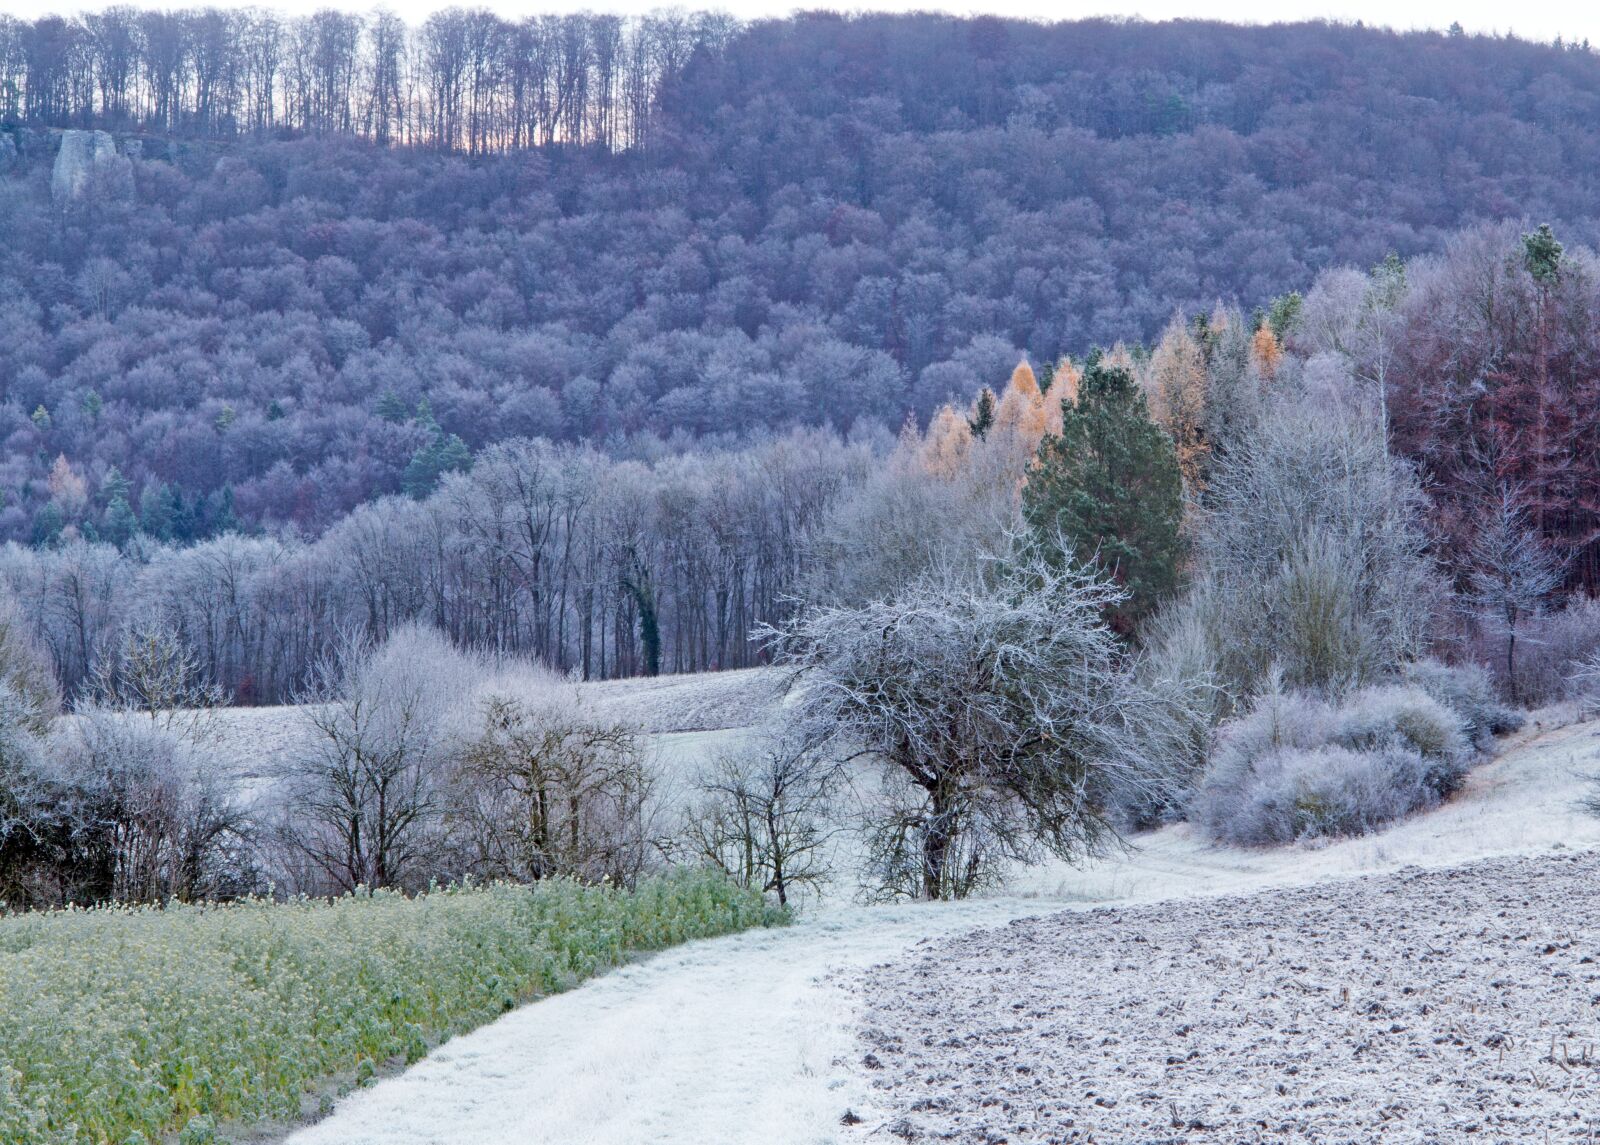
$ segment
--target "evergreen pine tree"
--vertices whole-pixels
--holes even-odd
[[[1082,377],[1076,402],[1063,404],[1062,430],[1043,439],[1023,492],[1023,509],[1029,527],[1042,542],[1050,545],[1059,532],[1080,560],[1094,557],[1131,594],[1108,618],[1119,634],[1130,635],[1156,604],[1176,587],[1181,550],[1182,486],[1173,440],[1150,418],[1144,397],[1126,369],[1107,367],[1094,357]]]
[[[121,473],[117,466],[113,465],[108,468],[100,486],[100,496],[103,504],[107,507],[119,499],[127,502],[131,495],[131,484]]]
[[[100,534],[103,539],[119,547],[125,545],[138,530],[139,522],[125,494],[118,494],[111,499],[105,510],[102,520]]]
[[[60,535],[65,525],[65,521],[61,510],[54,501],[44,504],[33,516],[32,542],[36,546],[42,547],[52,544]]]
[[[407,494],[418,500],[423,499],[436,488],[445,473],[453,471],[465,471],[471,467],[471,451],[459,435],[438,430],[431,443],[415,451],[402,476],[402,487]]]
[[[146,485],[141,494],[138,515],[142,525],[142,531],[156,540],[169,541],[174,537],[173,502],[171,492],[163,482],[153,481]]]
[[[206,533],[211,536],[244,531],[235,511],[235,497],[231,484],[225,484],[222,489],[210,495],[206,500]]]
[[[376,415],[383,420],[398,424],[402,423],[407,420],[408,412],[404,402],[392,389],[387,389],[380,397],[377,403],[375,411]]]
[[[978,396],[973,415],[968,421],[972,434],[975,438],[982,439],[995,422],[995,397],[993,391],[985,385]]]
[[[171,510],[171,527],[172,539],[177,542],[186,543],[199,539],[200,531],[199,511],[200,507],[198,497],[192,502],[185,499],[181,489],[176,486],[169,486]]]

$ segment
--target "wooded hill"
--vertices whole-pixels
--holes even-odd
[[[1567,243],[1594,243],[1600,65],[1588,47],[1313,23],[1264,27],[1095,21],[1047,25],[950,17],[811,14],[747,25],[708,15],[634,21],[574,16],[507,23],[484,13],[444,12],[418,27],[328,12],[302,20],[211,10],[160,14],[115,10],[79,18],[0,21],[0,431],[5,440],[0,536],[46,543],[68,527],[121,544],[136,532],[182,542],[238,528],[320,531],[384,492],[427,493],[441,474],[510,435],[589,441],[628,456],[806,424],[890,429],[1005,378],[1021,354],[1041,364],[1100,345],[1153,339],[1174,313],[1209,313],[1219,299],[1250,311],[1334,266],[1438,250],[1460,225],[1503,217],[1552,222]],[[118,153],[66,197],[50,187],[63,128],[111,131]]]

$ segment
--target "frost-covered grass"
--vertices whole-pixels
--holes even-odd
[[[192,1140],[211,1122],[298,1118],[304,1098],[321,1080],[346,1073],[361,1081],[392,1062],[417,1060],[432,1045],[539,996],[561,991],[640,952],[783,920],[752,894],[709,875],[684,873],[645,881],[633,892],[563,883],[442,890],[413,898],[385,893],[327,901],[249,902],[225,906],[79,910],[0,917],[0,1141],[48,1145],[151,1142],[187,1127]]]

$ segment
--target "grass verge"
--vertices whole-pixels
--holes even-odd
[[[635,955],[690,940],[783,921],[759,896],[706,873],[680,873],[644,881],[631,891],[561,882],[444,889],[412,898],[382,892],[333,900],[251,901],[219,906],[74,910],[0,917],[0,1141],[38,1145],[145,1145],[177,1132],[182,1140],[207,1141],[213,1123],[299,1118],[304,1097],[326,1078],[347,1072],[363,1080],[394,1060],[415,1061],[432,1046],[532,999],[568,988]]]

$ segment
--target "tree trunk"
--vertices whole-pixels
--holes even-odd
[[[923,871],[923,897],[930,900],[942,899],[948,882],[946,872],[951,846],[954,840],[948,803],[942,791],[935,789],[930,792],[930,813],[924,823],[922,845]]]

